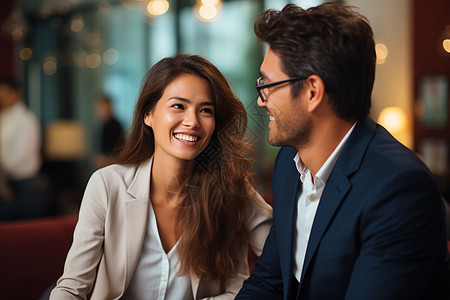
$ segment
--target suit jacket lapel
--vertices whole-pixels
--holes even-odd
[[[289,266],[289,268],[283,272],[284,281],[290,279],[292,271],[293,233],[293,229],[295,225],[295,219],[297,208],[297,194],[300,180],[299,175],[295,167],[294,167],[285,181],[286,191],[286,198],[281,200],[280,207],[280,211],[285,211],[289,214],[284,216],[285,220],[282,222],[278,222],[278,225],[282,225],[279,231],[285,233],[281,235],[283,239],[278,241],[281,246],[283,244],[284,250],[280,252],[281,265]]]
[[[305,273],[308,268],[310,263],[319,243],[336,211],[337,211],[340,204],[343,200],[346,194],[351,187],[351,184],[343,171],[335,166],[335,167],[327,182],[326,186],[323,192],[312,227],[302,272],[301,281],[303,278]]]
[[[338,210],[341,203],[344,200],[347,193],[351,188],[350,176],[358,169],[365,154],[369,143],[375,132],[375,123],[368,116],[358,121],[351,135],[347,141],[329,177],[322,195],[316,214],[310,236],[302,272],[302,281],[320,242],[327,229],[327,228],[333,217]]]
[[[127,191],[131,197],[125,201],[125,208],[126,244],[126,276],[125,281],[127,286],[131,279],[138,261],[145,237],[147,228],[149,207],[150,184],[152,160],[151,158],[150,160],[141,164],[137,169]]]
[[[297,193],[300,183],[299,174],[297,170],[293,159],[297,151],[283,149],[280,151],[289,151],[278,167],[280,171],[277,171],[276,184],[273,184],[274,189],[274,201],[273,205],[274,209],[274,217],[277,229],[276,230],[277,240],[280,259],[280,263],[284,285],[284,292],[286,296],[287,294],[292,271],[293,229],[295,225],[295,218],[297,207]]]

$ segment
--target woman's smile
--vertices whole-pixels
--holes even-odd
[[[188,142],[197,142],[199,139],[199,137],[197,136],[187,134],[179,133],[175,133],[174,136],[176,139],[181,141]]]

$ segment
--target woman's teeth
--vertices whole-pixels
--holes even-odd
[[[193,136],[184,134],[176,134],[174,135],[176,139],[183,141],[195,142],[199,139],[198,138],[197,136]]]
[[[276,119],[272,116],[269,116],[270,121],[274,121]]]

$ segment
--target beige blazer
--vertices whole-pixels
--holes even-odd
[[[56,286],[51,293],[50,299],[86,299],[92,288],[92,299],[121,299],[131,280],[138,262],[146,233],[150,199],[150,183],[152,159],[138,166],[111,165],[95,172],[88,182],[80,208],[79,219],[75,229],[73,242],[66,259],[63,275],[57,282]],[[233,299],[241,287],[243,282],[249,275],[247,260],[247,245],[243,245],[238,251],[242,252],[238,273],[235,277],[230,279],[225,289],[221,289],[219,281],[204,281],[191,274],[192,291],[195,299]],[[255,205],[247,224],[251,245],[256,254],[260,255],[266,238],[272,224],[272,209],[255,190],[254,195],[259,205]]]

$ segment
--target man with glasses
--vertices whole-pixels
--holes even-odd
[[[350,7],[329,3],[305,10],[290,4],[281,11],[269,10],[262,13],[255,24],[255,32],[258,38],[269,45],[256,85],[259,96],[258,105],[265,108],[270,118],[268,141],[271,145],[282,146],[275,163],[273,177],[274,224],[252,275],[245,283],[236,299],[356,299],[450,299],[446,291],[450,281],[445,269],[448,265],[442,197],[432,175],[416,155],[393,138],[388,132],[369,117],[376,58],[372,29],[365,18]]]

